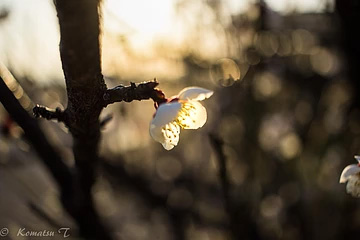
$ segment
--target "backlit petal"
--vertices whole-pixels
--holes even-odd
[[[201,103],[194,101],[184,102],[178,116],[177,121],[182,128],[187,129],[197,129],[201,127],[206,123],[207,117],[207,113],[205,107],[202,106]]]
[[[180,131],[180,126],[175,122],[171,122],[161,127],[156,127],[158,126],[152,125],[150,127],[150,134],[153,139],[158,142],[161,143],[166,150],[171,150],[173,147],[177,145],[179,141]]]
[[[161,143],[165,142],[165,138],[163,133],[162,131],[162,127],[160,126],[150,125],[150,130],[149,128],[150,135],[154,140],[160,143]]]
[[[356,164],[351,164],[353,165],[349,165],[342,171],[341,176],[339,181],[340,183],[344,183],[348,181],[349,180],[351,176],[358,174],[360,171],[360,167]]]
[[[347,193],[351,194],[354,197],[360,197],[360,179],[358,175],[354,175],[349,178],[346,188]]]
[[[360,165],[360,156],[359,155],[355,155],[354,157],[358,162]]]
[[[182,104],[178,102],[170,102],[172,103],[168,103],[160,104],[160,105],[157,110],[154,117],[151,122],[150,126],[159,127],[161,127],[173,121],[177,117],[178,113],[181,108]]]
[[[180,92],[178,97],[179,97],[180,100],[188,100],[201,101],[212,96],[213,95],[213,91],[204,88],[196,87],[188,87],[186,88],[185,88]]]
[[[167,150],[171,150],[173,147],[177,145],[179,141],[180,131],[180,127],[178,124],[174,123],[170,123],[166,125],[163,127],[162,132],[164,136],[164,142],[162,142],[163,147]]]

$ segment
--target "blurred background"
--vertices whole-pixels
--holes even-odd
[[[161,240],[290,239],[347,239],[360,234],[360,201],[345,193],[345,185],[338,183],[341,172],[346,165],[356,163],[352,156],[359,153],[360,143],[359,78],[360,34],[355,24],[360,18],[360,7],[358,1],[312,0],[259,0],[167,0],[145,1],[104,0],[102,4],[102,68],[108,87],[150,80],[156,77],[168,97],[177,94],[182,88],[193,85],[214,90],[214,95],[203,103],[208,111],[208,121],[202,129],[182,131],[179,144],[171,151],[164,150],[160,144],[150,138],[148,128],[155,110],[151,101],[113,104],[104,109],[101,119],[113,113],[113,118],[102,131],[101,150],[102,164],[99,170],[99,177],[93,191],[99,213],[113,230],[114,237],[130,240],[157,239]],[[51,0],[0,0],[0,62],[9,69],[23,89],[15,91],[17,97],[29,111],[35,103],[54,108],[66,108],[66,92],[58,49],[59,33],[56,12]],[[19,227],[35,230],[69,227],[76,233],[76,226],[62,208],[56,185],[30,145],[23,137],[23,132],[0,105],[0,228],[7,227],[10,231],[9,239],[16,239]],[[44,120],[39,120],[51,142],[59,149],[69,165],[73,165],[72,140],[63,124]],[[211,144],[209,133],[221,141]],[[219,155],[218,146],[224,150],[224,156]],[[224,174],[224,162],[228,168]]]

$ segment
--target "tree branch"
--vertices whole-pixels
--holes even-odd
[[[120,85],[111,89],[108,89],[103,96],[105,106],[112,103],[117,102],[125,101],[126,102],[130,102],[136,100],[140,101],[143,100],[152,99],[154,102],[159,103],[166,101],[164,93],[160,90],[155,88],[158,84],[155,78],[154,81],[144,82],[137,85],[133,83],[129,86],[124,86]]]
[[[212,145],[214,149],[217,156],[219,167],[219,178],[222,188],[225,209],[229,217],[230,223],[230,228],[234,240],[235,239],[239,239],[240,236],[238,230],[239,232],[239,227],[237,223],[238,222],[235,213],[236,212],[233,206],[230,195],[230,185],[227,173],[227,160],[223,150],[223,142],[219,137],[214,134],[210,134],[209,136],[210,142]]]
[[[235,204],[230,196],[231,186],[230,182],[228,178],[227,169],[227,159],[224,152],[223,147],[224,143],[220,137],[214,134],[209,135],[210,142],[216,154],[219,166],[219,180],[223,191],[223,195],[225,210],[229,218],[229,225],[231,234],[233,239],[259,239],[258,232],[256,228],[256,223],[252,221],[251,217],[248,210],[248,206],[241,203]]]
[[[168,196],[163,196],[154,194],[148,185],[148,180],[141,175],[131,174],[131,175],[127,172],[122,164],[113,163],[113,161],[108,161],[108,159],[102,159],[101,164],[105,176],[112,182],[118,183],[117,186],[122,186],[126,185],[133,191],[138,194],[139,197],[144,200],[145,204],[152,208],[160,207],[166,209],[167,213],[172,220],[170,221],[173,223],[178,222],[174,219],[182,219],[184,222],[187,217],[191,217],[192,220],[197,224],[208,227],[212,227],[222,229],[228,227],[227,225],[220,220],[207,219],[207,218],[203,216],[193,207],[186,209],[177,209],[169,205],[168,204]],[[174,226],[174,234],[182,229],[175,229],[179,226]],[[184,239],[181,236],[183,234],[179,234],[180,236],[176,236],[174,239]],[[209,189],[212,187],[210,186],[206,186],[203,188]]]
[[[91,190],[96,178],[96,169],[99,161],[98,156],[98,148],[100,137],[100,129],[99,116],[103,108],[103,96],[106,90],[106,86],[101,71],[101,62],[99,36],[100,32],[99,21],[99,0],[55,0],[55,4],[58,16],[60,28],[60,54],[66,83],[68,99],[68,106],[64,112],[67,126],[73,137],[73,150],[76,168],[76,183],[77,191],[74,197],[74,209],[69,209],[78,224],[81,236],[87,239],[111,239],[111,234],[102,223],[95,209]]]
[[[72,175],[70,170],[65,164],[62,160],[60,156],[54,149],[45,136],[40,127],[37,121],[29,115],[27,111],[24,109],[0,76],[0,100],[4,107],[7,111],[13,120],[24,130],[25,136],[30,143],[31,143],[57,183],[60,189],[62,195],[62,199],[67,198],[72,191]]]

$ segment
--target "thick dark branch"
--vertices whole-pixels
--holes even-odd
[[[73,135],[75,143],[79,137],[84,139],[94,138],[91,148],[97,150],[97,146],[100,133],[99,130],[99,117],[100,113],[103,108],[103,95],[107,89],[101,71],[101,61],[99,35],[100,34],[99,19],[99,0],[56,0],[55,3],[58,15],[60,28],[60,52],[63,70],[65,77],[68,99],[68,105],[65,111],[67,117],[69,130]]]
[[[102,223],[95,209],[92,196],[92,187],[96,179],[96,169],[99,161],[98,156],[98,148],[100,137],[100,127],[99,116],[104,106],[103,96],[106,90],[106,86],[101,71],[99,33],[100,35],[99,18],[99,0],[55,0],[56,9],[58,14],[60,29],[60,52],[63,70],[66,82],[68,99],[68,105],[65,111],[66,124],[73,137],[73,150],[76,168],[76,180],[77,196],[73,199],[75,208],[70,209],[72,215],[79,225],[81,236],[87,239],[111,239],[111,234]]]
[[[41,118],[39,117],[45,118],[48,120],[57,120],[57,121],[66,123],[66,116],[64,113],[60,108],[56,108],[55,110],[47,108],[47,107],[39,105],[36,105],[33,109],[34,116],[37,118]]]
[[[125,101],[126,102],[130,102],[136,100],[140,101],[143,100],[151,99],[155,102],[160,103],[166,101],[164,93],[160,90],[155,88],[158,84],[155,78],[154,81],[144,82],[137,85],[133,83],[129,86],[123,86],[121,85],[111,89],[108,89],[105,93],[103,97],[105,106],[112,103],[117,102]]]

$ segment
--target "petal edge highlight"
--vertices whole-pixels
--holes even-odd
[[[180,100],[186,100],[201,101],[208,98],[212,96],[214,92],[210,90],[204,88],[198,87],[188,87],[186,88],[185,88],[180,92],[178,96]]]

